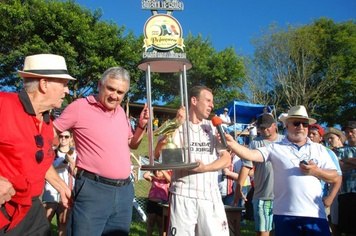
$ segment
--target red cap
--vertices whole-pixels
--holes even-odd
[[[216,127],[217,125],[221,125],[222,123],[222,121],[220,117],[216,116],[214,116],[211,120],[214,126]]]
[[[324,130],[323,129],[320,125],[316,124],[312,124],[314,125],[310,125],[308,128],[308,130],[314,130],[318,131],[322,138],[324,134]]]

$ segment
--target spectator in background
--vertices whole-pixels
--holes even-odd
[[[158,128],[159,124],[159,120],[156,115],[153,121],[153,130],[156,130]]]
[[[62,56],[50,54],[29,55],[25,58],[23,71],[17,71],[23,79],[23,89],[18,93],[0,92],[0,128],[1,132],[0,139],[0,235],[16,236],[39,235],[50,235],[50,227],[42,204],[39,198],[44,189],[45,179],[59,192],[64,206],[68,208],[71,204],[71,192],[68,186],[58,175],[52,165],[54,159],[53,142],[53,126],[49,116],[49,110],[61,107],[65,95],[70,93],[67,85],[70,80],[76,80],[68,74],[65,60]]]
[[[339,190],[341,186],[342,178],[342,174],[338,160],[336,156],[333,151],[327,148],[326,149],[328,152],[330,157],[334,163],[337,169],[338,175],[338,180],[336,183],[332,184],[325,183],[322,179],[321,181],[322,191],[322,199],[324,204],[325,210],[326,215],[328,219],[330,214],[331,210],[330,208],[335,198],[337,199],[337,195]],[[310,140],[316,143],[322,144],[322,140],[324,135],[324,131],[322,127],[317,124],[313,124],[308,127],[308,136]],[[332,223],[329,219],[329,224],[330,224],[332,228]]]
[[[259,114],[256,118],[260,117],[262,115],[266,114],[270,115],[274,118],[271,112],[270,112],[268,107],[267,106],[263,108],[263,113]]]
[[[281,120],[282,117],[287,117],[288,115],[288,113],[290,109],[290,107],[285,108],[285,111],[278,116],[277,121],[282,125],[283,129],[282,133],[283,135],[287,135],[286,125],[284,121],[283,123]]]
[[[149,192],[147,206],[147,210],[146,210],[148,218],[147,227],[147,236],[152,236],[155,224],[156,224],[159,231],[159,236],[163,236],[163,228],[162,226],[163,222],[162,217],[163,219],[163,208],[157,204],[168,200],[168,189],[170,184],[171,178],[167,171],[163,170],[155,170],[152,177],[151,171],[145,172],[143,176],[146,180],[151,182],[152,184]]]
[[[134,132],[135,130],[136,126],[135,128],[136,124],[136,118],[134,116],[130,115],[130,123],[133,130]]]
[[[225,132],[228,133],[229,133],[228,128],[232,123],[230,117],[228,113],[229,113],[229,109],[228,108],[224,108],[223,113],[224,114],[220,114],[219,118],[220,117],[222,121],[222,126]]]
[[[343,176],[342,177],[342,183],[338,198],[339,207],[338,208],[339,211],[338,216],[338,228],[341,233],[346,233],[346,235],[356,235],[355,213],[356,211],[356,121],[349,121],[342,127],[342,131],[344,131],[348,144],[335,150],[335,153],[339,158]]]
[[[52,164],[63,181],[68,185],[71,190],[73,190],[75,171],[75,165],[76,153],[74,150],[72,133],[69,131],[65,131],[59,134],[59,144],[55,151],[56,156]],[[67,229],[69,221],[70,214],[71,210],[64,207],[59,194],[57,190],[51,185],[46,181],[42,198],[43,205],[46,209],[46,213],[49,223],[51,224],[53,216],[57,214],[59,236],[63,236],[67,235]]]
[[[249,143],[251,143],[253,139],[257,137],[257,127],[256,123],[258,121],[254,118],[251,118],[251,124],[248,125],[249,135]]]
[[[234,198],[233,206],[237,205],[240,198],[247,200],[246,194],[242,191],[243,185],[246,180],[250,170],[255,166],[254,175],[254,191],[252,203],[253,203],[254,218],[256,235],[259,236],[267,236],[273,228],[273,201],[274,197],[273,188],[273,181],[274,176],[271,162],[263,162],[263,163],[247,161],[243,160],[241,170],[237,182],[236,192]],[[259,117],[257,124],[261,136],[253,140],[249,145],[249,149],[253,150],[266,145],[272,142],[279,142],[285,137],[277,133],[277,126],[274,119],[270,115],[266,114]]]
[[[342,147],[343,147],[346,140],[346,138],[342,131],[336,128],[330,127],[332,128],[327,128],[324,133],[323,138],[332,148],[332,150]]]
[[[334,152],[339,148],[343,147],[346,140],[345,136],[342,131],[336,128],[331,127],[326,129],[323,136],[323,139],[326,140],[331,147]],[[338,194],[337,194],[332,203],[330,207],[330,219],[332,232],[333,236],[340,236],[341,234],[338,229],[337,224],[338,226]]]
[[[238,176],[238,175],[239,174],[234,172],[234,166],[236,162],[241,162],[237,155],[233,152],[231,155],[231,163],[230,167],[219,170],[218,180],[219,184],[219,188],[222,198],[224,205],[231,205],[233,200],[235,185],[234,183]]]

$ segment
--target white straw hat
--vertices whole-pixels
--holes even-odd
[[[296,105],[298,106],[293,106],[288,113],[288,116],[284,117],[282,117],[279,119],[283,122],[286,122],[288,119],[293,118],[298,118],[307,119],[309,123],[309,125],[311,125],[317,122],[315,119],[311,118],[308,117],[308,114],[305,107],[301,105]]]
[[[56,78],[61,79],[76,80],[72,77],[68,74],[67,68],[64,57],[58,55],[50,54],[38,54],[36,55],[32,55],[25,58],[23,71],[18,71],[19,75],[24,78]]]

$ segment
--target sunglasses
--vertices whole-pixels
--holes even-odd
[[[59,138],[63,138],[67,139],[71,137],[68,135],[59,135]]]
[[[308,122],[297,121],[293,121],[292,124],[296,127],[300,126],[301,123],[305,129],[306,128],[310,125],[309,124]]]
[[[41,148],[41,150],[38,150],[35,155],[37,163],[39,164],[43,161],[44,157],[44,153],[42,149],[42,148],[44,145],[44,140],[42,136],[42,135],[38,134],[40,135],[36,135],[35,138],[36,144],[38,148]]]

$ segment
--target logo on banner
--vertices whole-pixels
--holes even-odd
[[[184,51],[183,46],[184,48],[183,39],[182,28],[179,22],[173,17],[169,15],[165,14],[156,14],[149,18],[146,23],[144,27],[144,37],[145,35],[144,45],[145,51],[152,47],[158,50],[167,51],[177,47]]]

